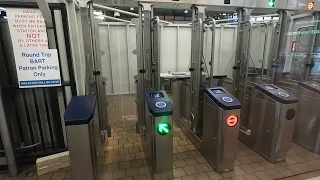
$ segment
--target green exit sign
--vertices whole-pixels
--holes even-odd
[[[268,5],[270,7],[274,7],[275,5],[275,0],[269,0]]]
[[[157,127],[157,131],[159,135],[168,135],[171,131],[171,125],[169,123],[165,122],[160,122]]]

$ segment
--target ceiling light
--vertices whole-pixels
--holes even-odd
[[[103,12],[101,11],[94,10],[93,13],[95,16],[99,16],[103,15]]]
[[[130,11],[134,11],[134,7],[130,7]]]
[[[184,13],[187,14],[188,12],[188,10],[184,10]]]
[[[114,12],[114,17],[120,17],[120,13],[118,12]]]
[[[227,14],[225,13],[221,14],[225,16]]]

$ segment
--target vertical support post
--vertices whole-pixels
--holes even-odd
[[[190,78],[191,96],[191,115],[190,113],[191,119],[191,127],[190,127],[193,132],[197,134],[201,134],[201,121],[199,111],[199,107],[201,99],[200,98],[200,88],[201,84],[202,76],[203,43],[203,22],[202,18],[206,17],[205,16],[205,8],[203,7],[199,8],[194,6],[192,7],[193,13],[193,19],[195,19],[192,24],[192,38],[191,61],[191,70],[190,68],[191,74]]]
[[[318,47],[319,47],[320,41],[319,43],[319,38],[320,38],[319,34],[312,34],[310,39],[311,41],[310,46],[310,50],[307,56],[305,64],[304,80],[307,81],[308,81],[310,76],[311,70],[313,66],[313,61],[312,57],[313,52],[316,52]],[[314,30],[318,30],[319,28],[319,26],[320,12],[314,12],[313,15],[314,23],[313,21],[314,29]]]
[[[145,77],[145,88],[149,89],[153,88],[152,85],[153,85],[152,78],[152,71],[151,46],[152,45],[151,40],[151,18],[152,4],[150,3],[141,3],[141,4],[143,7],[143,11],[142,11],[144,19],[143,24],[143,53],[145,73],[144,79]]]
[[[107,133],[110,137],[111,135],[111,127],[108,125],[106,107],[106,97],[104,84],[101,75],[101,57],[100,53],[99,38],[95,35],[98,34],[97,29],[98,24],[97,23],[94,19],[93,10],[93,3],[91,0],[88,4],[89,8],[89,13],[88,11],[90,30],[91,44],[93,67],[94,92],[94,93],[97,97],[97,103],[99,115],[99,130],[103,141],[106,141],[105,140]]]
[[[238,34],[236,47],[236,51],[234,73],[234,93],[236,97],[240,100],[242,105],[241,112],[241,126],[245,128],[247,127],[249,113],[248,108],[245,103],[250,100],[247,95],[248,77],[249,63],[250,55],[250,50],[252,29],[252,23],[250,20],[252,9],[243,8],[238,10]]]
[[[53,24],[53,19],[51,13],[51,11],[47,2],[48,1],[38,0],[37,1],[37,2],[39,9],[40,9],[45,20],[47,33],[48,38],[48,42],[49,48],[54,49],[56,49],[57,44],[56,43],[55,32]],[[64,142],[65,146],[68,146],[66,134],[66,130],[64,122],[64,111],[65,107],[63,95],[63,87],[57,87],[57,94],[59,106],[61,121],[63,134]]]
[[[0,132],[1,138],[3,145],[4,150],[6,159],[7,160],[9,175],[12,176],[17,176],[18,174],[18,170],[17,168],[15,156],[14,149],[11,139],[11,134],[10,136],[8,125],[6,116],[3,104],[3,100],[2,96],[3,96],[2,92],[2,88],[0,85]]]
[[[267,78],[271,77],[271,82],[273,82],[274,76],[273,71],[274,73],[274,69],[276,62],[276,58],[278,53],[278,49],[279,43],[278,45],[279,40],[280,30],[280,26],[279,22],[273,24],[271,38],[271,46],[270,46],[268,62]]]
[[[252,9],[243,8],[237,10],[238,14],[238,30],[237,35],[238,33],[236,47],[235,63],[233,76],[234,78],[234,89],[236,97],[239,97],[239,93],[241,78],[241,67],[246,66],[246,63],[242,61],[241,55],[245,52],[243,52],[241,47],[244,39],[242,38],[243,34],[241,28],[241,23],[245,21],[249,21],[251,16]]]
[[[160,58],[161,46],[160,42],[161,40],[160,25],[160,21],[159,17],[156,17],[151,20],[151,31],[152,43],[152,47],[151,52],[152,50],[151,69],[152,88],[152,89],[156,90],[160,90],[161,89],[160,84]]]
[[[279,13],[279,18],[280,32],[279,37],[278,46],[275,63],[274,68],[272,68],[273,72],[272,75],[273,73],[272,83],[276,85],[277,85],[280,80],[281,80],[282,74],[284,67],[286,58],[286,54],[287,34],[289,28],[291,12],[284,10],[279,10],[278,15]]]
[[[137,19],[136,28],[136,38],[137,36],[136,42],[137,50],[136,48],[137,60],[137,68],[138,72],[137,79],[137,97],[136,101],[137,105],[138,120],[136,123],[136,130],[137,132],[141,132],[142,126],[145,126],[145,110],[144,91],[145,91],[144,86],[144,75],[145,71],[144,64],[143,43],[142,16],[142,5],[139,4],[138,7],[139,14],[139,18]]]
[[[211,51],[210,70],[210,77],[209,86],[212,87],[214,83],[213,80],[214,63],[215,43],[215,36],[216,24],[215,19],[211,18],[212,24],[211,30],[212,34]],[[220,67],[220,61],[218,63],[218,71]],[[221,48],[220,50],[220,54],[221,54]],[[222,33],[222,28],[221,31],[220,33]],[[219,55],[219,59],[220,59],[220,55]],[[221,44],[221,39],[220,42]],[[220,37],[222,37],[221,35]],[[219,71],[218,73],[220,73]]]

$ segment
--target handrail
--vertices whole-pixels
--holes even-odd
[[[93,2],[93,7],[99,9],[107,10],[112,11],[118,12],[120,13],[129,15],[135,17],[139,17],[139,14],[134,13],[118,9],[106,6],[101,5],[94,3]],[[160,22],[168,24],[172,24],[172,23],[167,21],[161,20],[160,21]]]

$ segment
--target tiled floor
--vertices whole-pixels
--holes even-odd
[[[173,133],[174,137],[174,157],[173,171],[175,180],[217,180],[221,179],[236,180],[269,180],[273,179],[300,180],[320,176],[320,171],[314,171],[320,169],[320,156],[314,154],[294,144],[289,151],[286,161],[275,164],[270,163],[240,142],[238,146],[237,160],[235,162],[235,170],[232,172],[228,172],[220,174],[216,173],[177,126],[174,125],[174,129]],[[120,179],[121,180],[141,180],[150,179],[148,169],[146,165],[145,155],[143,151],[140,135],[136,133],[135,126],[136,121],[134,95],[128,95],[124,96],[109,96],[108,117],[112,130],[112,137],[108,138],[108,146],[105,147],[106,153],[106,170],[104,180]],[[67,180],[71,180],[70,171],[69,167],[52,173],[37,177],[36,172],[32,171],[18,177],[9,178],[4,174],[0,174],[0,180]]]
[[[303,173],[320,169],[320,156],[314,154],[294,144],[288,153],[287,161],[274,164],[270,163],[240,142],[239,141],[237,159],[235,163],[235,171],[220,174],[216,173],[176,125],[174,128],[174,157],[174,168],[173,172],[176,180],[210,180],[223,179],[246,180],[260,180],[277,179],[292,176]],[[124,116],[121,121],[112,121],[112,136],[109,140],[109,146],[106,147],[107,153],[106,163],[107,165],[107,179],[148,179],[148,172],[145,161],[140,136],[135,133],[135,126],[136,116]]]

